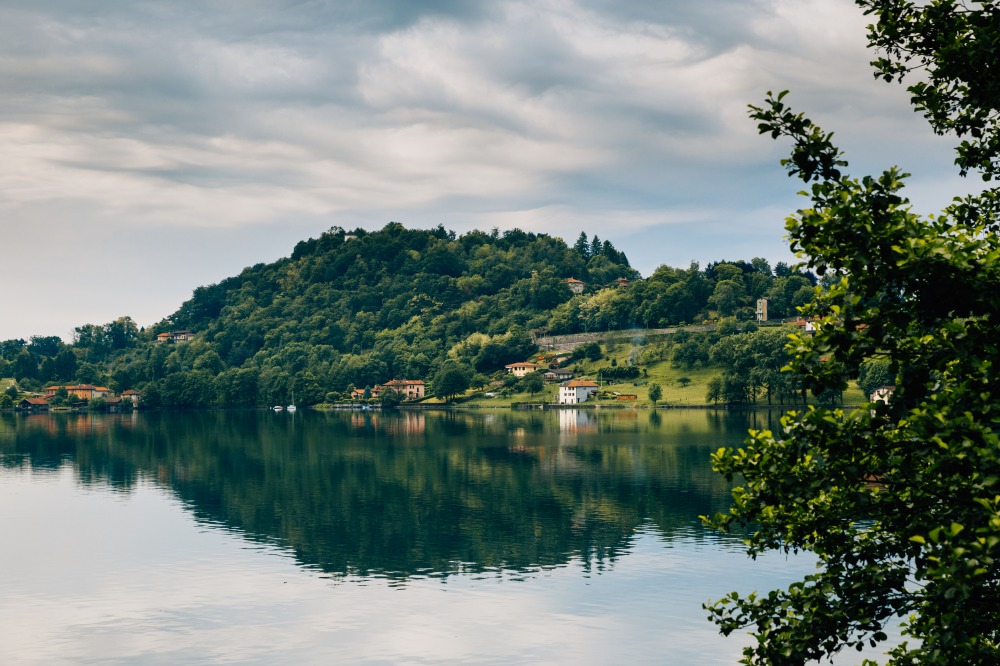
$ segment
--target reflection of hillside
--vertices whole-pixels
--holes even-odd
[[[331,414],[302,413],[293,420],[264,412],[215,412],[166,415],[5,417],[0,426],[0,448],[6,463],[54,467],[71,459],[83,483],[97,478],[127,489],[141,474],[173,489],[200,519],[241,530],[250,537],[276,541],[293,549],[302,563],[335,574],[361,573],[405,576],[424,571],[440,572],[558,565],[575,556],[589,564],[614,558],[629,546],[630,536],[641,523],[653,522],[666,540],[678,535],[702,537],[696,516],[721,510],[727,505],[727,487],[709,468],[707,455],[721,444],[738,441],[746,425],[737,417],[716,417],[705,411],[650,420],[645,413],[632,417],[592,415],[571,441],[561,438],[565,423],[553,413],[435,414],[402,411]]]

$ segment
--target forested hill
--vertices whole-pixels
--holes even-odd
[[[392,222],[377,233],[336,229],[297,244],[290,258],[250,267],[237,276],[198,290],[177,312],[157,326],[156,330],[188,329],[201,333],[227,366],[240,366],[260,352],[275,352],[294,344],[328,347],[338,353],[364,357],[376,352],[389,377],[421,377],[455,343],[473,333],[503,335],[545,325],[553,308],[571,299],[567,277],[604,287],[618,278],[634,279],[639,275],[609,242],[594,241],[574,250],[560,239],[516,230],[489,234],[475,231],[458,237],[442,228],[416,231]]]
[[[564,333],[673,325],[718,316],[752,319],[754,298],[770,296],[772,317],[794,315],[794,306],[811,299],[814,278],[779,264],[773,272],[765,260],[724,262],[681,269],[662,266],[644,280],[612,244],[582,233],[571,247],[559,238],[516,230],[455,234],[444,229],[416,230],[392,222],[377,232],[333,230],[298,244],[289,258],[250,267],[236,276],[198,289],[176,312],[142,333],[127,316],[105,325],[78,326],[72,346],[54,338],[3,341],[0,377],[14,377],[27,386],[76,382],[107,385],[118,391],[134,388],[165,405],[284,404],[293,396],[301,403],[319,402],[327,395],[401,378],[430,380],[447,360],[484,376],[502,369],[505,364],[527,358],[534,350],[531,332]],[[193,338],[178,344],[156,342],[156,334],[190,331]]]

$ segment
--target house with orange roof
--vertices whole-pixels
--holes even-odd
[[[574,278],[567,278],[566,281],[568,286],[572,293],[578,295],[583,293],[585,286],[584,282]]]
[[[49,386],[44,389],[45,397],[54,397],[60,388],[65,388],[68,394],[79,399],[87,400],[98,397],[106,397],[112,393],[110,388],[106,387],[89,385],[90,384],[78,384],[80,385],[58,386]]]
[[[195,335],[191,330],[179,330],[177,331],[164,332],[157,334],[156,339],[157,343],[174,342],[185,342],[193,339]]]
[[[598,392],[600,388],[599,384],[591,380],[581,379],[576,379],[561,383],[559,390],[559,404],[578,404],[586,401],[594,394]]]
[[[426,394],[426,384],[421,380],[395,379],[380,385],[376,384],[374,387],[358,388],[354,389],[351,393],[351,399],[358,400],[364,399],[366,389],[369,393],[371,398],[378,398],[383,391],[391,389],[395,391],[401,396],[403,400],[416,400],[423,399]]]
[[[795,326],[807,335],[811,336],[818,330],[818,325],[821,320],[817,318],[805,319],[800,319],[790,322],[790,324]]]
[[[539,364],[528,362],[519,362],[505,365],[506,372],[520,378],[524,377],[526,375],[539,369]]]
[[[21,400],[17,405],[17,409],[21,411],[32,412],[41,412],[49,410],[49,405],[46,399],[41,397],[28,397]]]
[[[403,379],[399,380],[392,380],[378,387],[382,390],[390,389],[395,391],[406,400],[417,400],[425,398],[425,383],[421,380],[408,380]]]

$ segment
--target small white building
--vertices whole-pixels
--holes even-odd
[[[560,384],[559,393],[559,404],[578,404],[584,402],[600,389],[600,386],[595,382],[591,380],[570,380]]]
[[[884,385],[875,389],[870,396],[869,400],[873,403],[878,402],[888,404],[891,397],[895,389],[895,386],[889,385]]]
[[[567,278],[566,282],[568,286],[572,293],[578,295],[583,293],[585,287],[585,283],[581,281],[574,278]]]

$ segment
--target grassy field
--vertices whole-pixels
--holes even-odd
[[[713,367],[684,370],[674,368],[668,360],[644,366],[645,374],[634,380],[613,383],[603,382],[603,390],[636,395],[636,401],[599,400],[596,404],[617,405],[650,406],[648,389],[653,382],[659,384],[663,394],[657,405],[679,407],[703,407],[710,404],[706,399],[708,384],[712,377],[721,375],[721,369]],[[486,398],[483,393],[497,390],[489,388],[478,391],[470,391],[455,400],[456,406],[507,407],[514,403],[552,403],[557,401],[558,384],[547,384],[542,392],[531,395],[527,393],[515,393],[508,397]],[[597,361],[582,361],[570,363],[566,368],[578,373],[575,377],[597,380],[597,370],[610,366],[610,359],[614,358],[619,366],[627,365],[629,358],[635,350],[628,345]],[[850,405],[862,404],[866,400],[861,392],[853,382],[844,395],[844,403]],[[766,398],[760,395],[757,406],[766,406]],[[438,400],[430,399],[423,404],[441,404]]]

